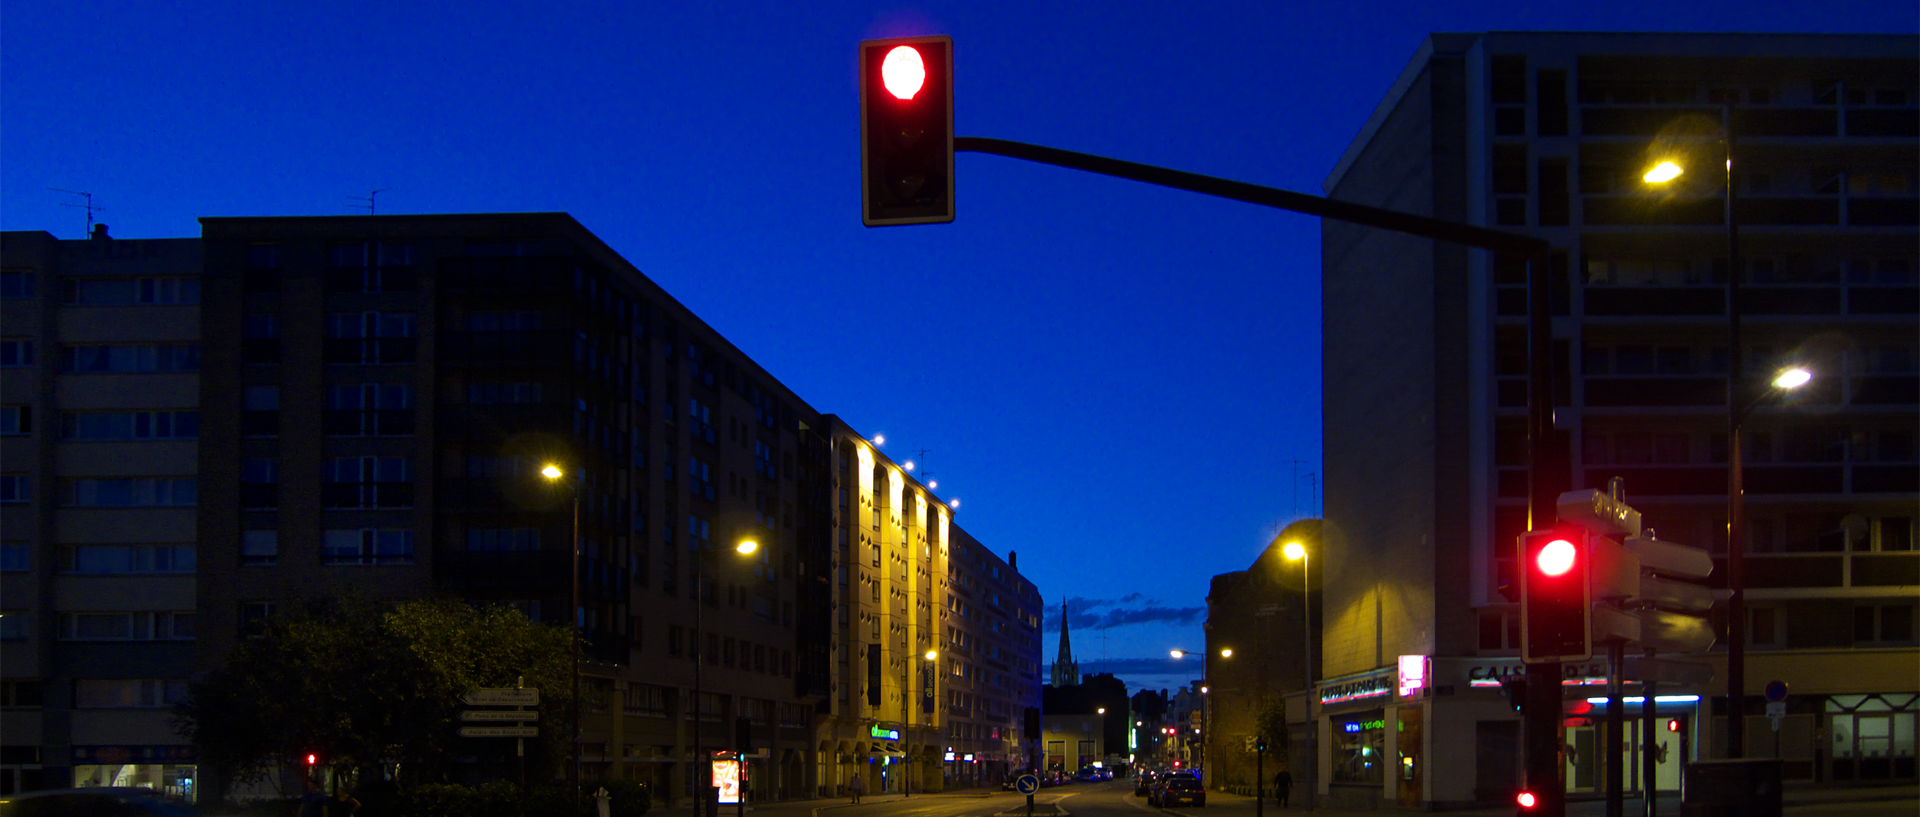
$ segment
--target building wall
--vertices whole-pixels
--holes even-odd
[[[1254,787],[1256,760],[1250,741],[1258,732],[1260,712],[1286,699],[1307,688],[1312,677],[1306,647],[1313,637],[1312,652],[1318,657],[1318,628],[1308,633],[1306,615],[1319,594],[1308,594],[1301,561],[1288,561],[1282,553],[1285,543],[1300,542],[1306,549],[1308,566],[1323,551],[1320,520],[1301,520],[1288,525],[1246,570],[1214,576],[1207,599],[1206,654],[1210,704],[1204,735],[1210,760],[1210,785]],[[1277,745],[1264,760],[1268,776],[1278,769],[1282,752]],[[1305,757],[1292,772],[1304,780]],[[1233,649],[1232,657],[1221,657],[1222,649]]]
[[[1574,465],[1569,487],[1602,487],[1615,475],[1660,537],[1725,552],[1725,237],[1718,186],[1720,104],[1731,88],[1739,100],[1745,369],[1757,378],[1790,361],[1814,365],[1817,385],[1756,411],[1747,425],[1748,520],[1749,696],[1774,677],[1793,685],[1788,712],[1810,726],[1782,734],[1789,778],[1856,780],[1813,736],[1884,716],[1895,731],[1913,729],[1914,714],[1900,711],[1919,657],[1908,619],[1917,566],[1911,509],[1920,497],[1911,433],[1920,417],[1916,370],[1915,164],[1910,149],[1920,94],[1912,36],[1544,34],[1436,35],[1415,57],[1326,183],[1331,196],[1536,235],[1550,241],[1557,383],[1554,446]],[[1330,223],[1325,228],[1328,559],[1380,566],[1387,581],[1330,567],[1327,606],[1328,678],[1388,664],[1396,652],[1492,657],[1514,654],[1517,614],[1500,589],[1513,579],[1513,538],[1526,528],[1525,267],[1476,251],[1457,262],[1428,244]],[[1417,800],[1458,803],[1499,793],[1450,757],[1428,759]],[[1656,195],[1637,179],[1649,156],[1684,148],[1707,170],[1693,188]],[[1486,690],[1427,704],[1429,738],[1463,706],[1501,722]],[[1724,680],[1688,690],[1705,696],[1695,745],[1714,753],[1716,692]],[[1396,599],[1407,584],[1432,588],[1431,619],[1395,615]],[[1379,326],[1413,326],[1432,343],[1391,348]],[[1766,722],[1750,715],[1749,755],[1774,753]],[[1433,561],[1423,564],[1403,547],[1408,540],[1434,542]],[[1891,764],[1895,778],[1914,774],[1908,760]],[[1724,679],[1724,646],[1709,657]]]

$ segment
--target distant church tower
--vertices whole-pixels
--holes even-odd
[[[1062,624],[1058,655],[1052,667],[1052,686],[1058,688],[1080,685],[1080,676],[1078,667],[1072,656],[1068,628],[1068,615],[1066,601],[1062,602]]]

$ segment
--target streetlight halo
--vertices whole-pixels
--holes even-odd
[[[740,541],[736,544],[735,549],[739,554],[751,554],[757,551],[759,547],[759,543],[751,537]]]
[[[557,464],[547,463],[540,470],[540,475],[546,479],[551,480],[557,480],[564,476],[564,472]]]
[[[1285,558],[1289,560],[1298,560],[1304,558],[1307,553],[1304,545],[1297,541],[1284,543],[1282,552]]]
[[[1804,368],[1798,367],[1789,367],[1778,372],[1771,383],[1775,388],[1786,390],[1796,389],[1811,381],[1813,376],[1812,372]]]
[[[1643,180],[1648,183],[1657,184],[1668,182],[1682,175],[1684,171],[1683,167],[1672,160],[1663,160],[1647,170],[1643,176]]]

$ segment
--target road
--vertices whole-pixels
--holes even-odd
[[[1025,797],[1014,793],[973,790],[932,794],[866,796],[859,806],[842,799],[761,804],[747,810],[752,817],[1025,817]],[[1124,780],[1042,789],[1035,797],[1035,817],[1257,817],[1252,798],[1210,791],[1206,808],[1183,806],[1163,810],[1148,806],[1144,798],[1133,796],[1133,781]],[[1920,798],[1912,785],[1885,789],[1790,790],[1785,814],[1794,817],[1920,817]],[[1316,809],[1312,817],[1386,817],[1400,812],[1390,809],[1376,811]],[[1569,817],[1601,817],[1605,805],[1596,800],[1571,803]],[[1270,799],[1259,812],[1264,817],[1290,817],[1309,814],[1296,800],[1292,809],[1281,809]],[[1458,817],[1510,817],[1514,812],[1510,807],[1447,812]],[[1673,817],[1681,814],[1678,799],[1662,798],[1659,815]],[[654,810],[670,817],[692,817],[691,807]],[[1627,802],[1626,814],[1640,815],[1638,799]],[[733,817],[733,807],[722,807],[720,817]]]

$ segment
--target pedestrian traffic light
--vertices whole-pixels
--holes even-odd
[[[1527,663],[1588,660],[1592,655],[1590,563],[1587,531],[1576,526],[1562,525],[1520,536],[1522,658]]]
[[[1516,796],[1516,802],[1522,810],[1533,810],[1538,804],[1538,798],[1532,791],[1520,791]]]
[[[305,762],[308,767],[315,767],[318,763],[318,755],[315,753],[308,753],[305,757]]]
[[[948,222],[954,219],[952,79],[952,39],[946,36],[866,40],[860,44],[863,222],[868,226]]]

